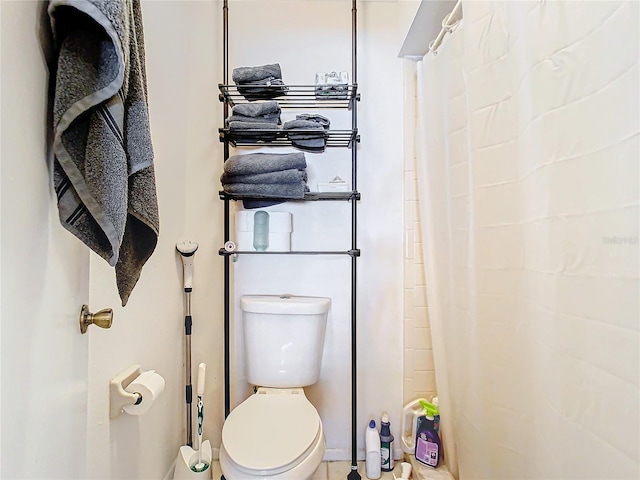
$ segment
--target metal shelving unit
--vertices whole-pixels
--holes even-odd
[[[357,0],[351,1],[352,37],[352,83],[337,94],[333,92],[329,95],[315,85],[296,85],[274,86],[273,100],[277,101],[282,109],[341,109],[351,111],[351,130],[329,130],[323,133],[327,148],[347,148],[351,154],[351,174],[352,192],[308,192],[302,199],[281,199],[288,201],[341,201],[351,203],[351,249],[339,251],[294,251],[282,252],[228,251],[223,248],[218,249],[224,261],[224,378],[225,418],[230,414],[230,358],[231,292],[230,284],[232,259],[239,255],[345,255],[351,257],[351,312],[351,467],[347,480],[361,480],[357,465],[357,354],[356,350],[357,310],[357,258],[361,255],[357,245],[357,204],[361,196],[357,189],[357,145],[360,141],[357,126],[357,107],[360,100],[357,81]],[[231,131],[224,127],[219,129],[219,138],[224,146],[224,161],[230,158],[230,147],[242,148],[246,146],[274,146],[293,145],[288,134],[317,134],[317,130],[269,130]],[[217,85],[220,91],[219,98],[223,105],[223,126],[232,106],[249,102],[237,86],[229,83],[229,17],[228,0],[223,0],[223,83]],[[257,198],[231,195],[220,190],[219,195],[224,204],[224,242],[230,241],[230,201]],[[242,85],[241,89],[246,93],[251,90],[249,85]]]

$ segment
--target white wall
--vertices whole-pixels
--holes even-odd
[[[112,268],[96,255],[91,256],[91,303],[98,308],[114,307],[114,324],[110,331],[91,331],[89,362],[89,409],[88,468],[89,478],[163,478],[176,458],[179,446],[186,444],[184,384],[184,322],[181,260],[175,249],[176,242],[185,239],[197,241],[200,245],[195,257],[195,276],[192,297],[192,359],[195,384],[198,362],[208,363],[205,436],[218,446],[223,413],[221,402],[222,263],[216,251],[222,242],[221,226],[222,203],[216,195],[222,153],[216,132],[220,116],[217,96],[220,16],[217,2],[146,2],[142,3],[144,22],[150,117],[160,217],[160,235],[156,250],[144,268],[139,282],[125,308],[120,307]],[[139,417],[123,416],[109,421],[106,389],[109,379],[132,364],[141,364],[144,369],[156,369],[167,381],[164,394],[148,413]]]
[[[397,5],[389,2],[363,2],[358,7],[358,84],[362,99],[358,108],[358,126],[363,140],[358,149],[358,190],[363,194],[358,209],[358,247],[363,251],[358,263],[358,427],[359,449],[364,448],[364,429],[370,417],[378,420],[383,411],[389,411],[393,427],[398,429],[402,398],[402,92],[401,62],[398,58]],[[350,258],[346,256],[301,257],[297,256],[241,256],[235,266],[235,317],[240,319],[239,296],[245,294],[293,294],[331,297],[332,303],[326,334],[321,377],[318,383],[305,390],[322,417],[327,443],[326,459],[350,460],[351,437],[350,336]],[[245,1],[230,3],[230,68],[280,62],[285,84],[313,84],[316,71],[351,71],[351,3],[346,1],[269,3]],[[292,249],[297,250],[348,250],[351,245],[350,203],[336,202],[276,205],[267,211],[293,211]],[[310,188],[315,191],[317,182],[331,180],[336,174],[351,182],[351,151],[344,149],[329,149],[323,154],[306,153]],[[232,406],[240,403],[251,392],[243,374],[241,320],[235,323],[235,358]],[[334,129],[350,129],[350,111],[320,111],[330,118]],[[283,113],[283,121],[302,111],[289,110]],[[247,149],[237,149],[231,153],[240,154]]]
[[[1,91],[1,283],[1,418],[2,424],[0,477],[4,479],[31,478],[85,478],[87,387],[87,338],[79,333],[78,320],[81,306],[88,298],[89,260],[86,248],[60,226],[55,198],[50,185],[46,151],[47,69],[40,42],[44,2],[4,2],[0,3],[2,76]]]

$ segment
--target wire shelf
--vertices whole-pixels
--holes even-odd
[[[257,199],[264,200],[268,199],[268,200],[301,201],[339,201],[360,200],[361,196],[359,192],[350,191],[348,192],[306,192],[304,198],[299,199],[267,197],[245,196],[228,194],[223,191],[219,191],[219,197],[223,200],[253,200]]]
[[[253,89],[263,91],[272,89],[274,93],[264,95],[264,100],[272,99],[277,101],[281,108],[296,109],[306,109],[310,108],[321,109],[351,109],[352,101],[360,101],[360,96],[357,92],[357,85],[343,85],[345,91],[337,93],[327,90],[322,90],[323,86],[309,85],[292,85],[268,87],[260,85],[240,85],[241,89],[249,92]],[[254,103],[247,99],[238,89],[238,85],[229,85],[219,84],[219,100],[226,103],[231,107],[238,104]],[[282,92],[283,87],[287,88],[286,93]]]
[[[265,129],[237,130],[232,131],[227,128],[219,128],[219,138],[221,142],[229,141],[234,147],[241,146],[296,146],[289,137],[290,134],[305,135],[314,136],[318,135],[318,130],[300,129],[290,129],[286,130],[282,129],[273,130]],[[356,129],[351,130],[328,130],[323,133],[326,148],[340,147],[343,148],[352,148],[355,141],[360,143],[360,137]]]
[[[221,247],[218,252],[220,256],[249,255],[348,255],[352,257],[356,257],[360,256],[360,249],[355,249],[340,251],[259,251],[228,251]]]

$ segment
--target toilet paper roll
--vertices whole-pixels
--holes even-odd
[[[134,379],[124,390],[130,393],[138,393],[142,395],[142,401],[137,405],[125,405],[122,410],[131,415],[141,415],[147,412],[163,391],[165,386],[165,381],[163,377],[154,371],[150,370],[144,372]]]

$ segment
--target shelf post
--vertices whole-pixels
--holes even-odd
[[[224,413],[226,419],[230,412],[230,294],[230,256],[224,256],[224,312],[223,316],[224,328]],[[223,78],[224,84],[228,84],[229,69],[228,28],[228,0],[224,0],[223,5]],[[230,199],[224,198],[224,243],[230,240]],[[229,159],[229,143],[224,141],[224,163]],[[225,120],[228,116],[228,102],[223,101],[223,126]]]
[[[361,477],[357,469],[357,401],[357,339],[356,335],[357,327],[357,310],[356,306],[357,296],[357,255],[352,255],[351,260],[351,368],[351,398],[352,442],[351,451],[352,457],[351,470],[347,476],[347,480],[360,480]],[[352,0],[352,81],[355,89],[357,87],[357,0]],[[353,198],[352,203],[352,250],[357,251],[357,199]],[[357,150],[358,142],[354,142],[351,150],[352,158],[352,191],[357,192]],[[357,129],[357,98],[354,94],[351,99],[352,127],[353,132]]]

